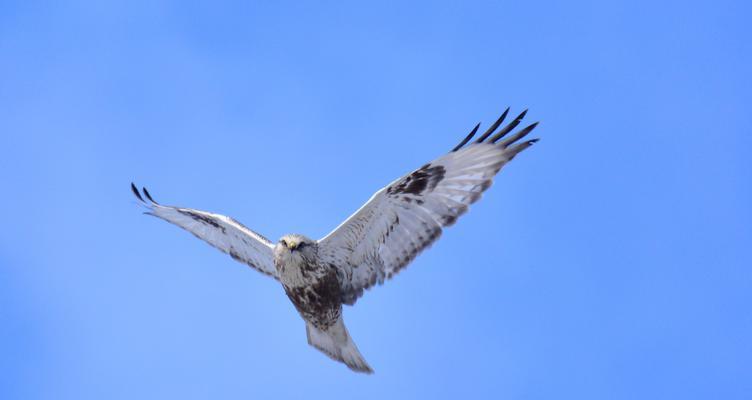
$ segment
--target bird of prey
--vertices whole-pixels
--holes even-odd
[[[508,107],[498,120],[471,143],[479,128],[480,123],[451,151],[392,182],[378,191],[357,211],[322,239],[314,240],[299,234],[289,234],[274,243],[229,217],[194,209],[162,205],[156,202],[144,187],[141,192],[131,183],[131,189],[140,202],[149,209],[146,214],[158,217],[184,229],[230,256],[234,259],[278,280],[305,323],[308,343],[333,359],[342,362],[354,371],[368,373],[372,371],[350,336],[342,318],[342,304],[353,305],[365,290],[390,278],[411,262],[419,253],[438,239],[444,227],[450,226],[491,186],[493,178],[506,163],[539,139],[521,140],[537,126],[536,122],[512,134],[526,114],[526,110],[498,131],[509,111]]]

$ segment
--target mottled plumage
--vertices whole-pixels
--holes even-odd
[[[342,319],[342,304],[353,305],[365,290],[390,278],[412,261],[418,254],[439,238],[444,227],[452,225],[491,185],[494,177],[503,166],[521,151],[531,146],[538,139],[519,141],[536,127],[537,122],[509,136],[526,114],[526,110],[506,126],[497,131],[509,112],[508,108],[497,121],[473,142],[469,143],[479,129],[479,124],[453,150],[398,179],[375,193],[370,200],[339,226],[318,242],[298,234],[286,235],[275,244],[228,217],[197,210],[159,205],[144,187],[142,195],[132,183],[132,191],[148,209],[147,214],[153,215],[179,226],[239,261],[280,281],[288,297],[306,323],[308,343],[354,370],[368,373],[372,371],[352,340]]]

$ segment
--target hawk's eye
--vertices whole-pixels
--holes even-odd
[[[301,249],[309,245],[308,243],[304,242],[300,242],[297,247],[297,249]]]
[[[279,243],[283,244],[283,246],[288,247],[288,245],[285,239],[281,239],[280,238]]]

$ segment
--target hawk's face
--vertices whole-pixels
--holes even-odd
[[[274,251],[275,258],[282,261],[286,264],[293,263],[297,264],[304,261],[310,262],[312,260],[316,257],[317,246],[316,242],[302,235],[293,234],[283,236],[275,246]]]

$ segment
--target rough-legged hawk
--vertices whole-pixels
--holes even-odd
[[[308,343],[334,359],[344,363],[352,370],[368,373],[372,371],[348,333],[342,318],[342,304],[353,305],[365,290],[390,278],[413,260],[420,252],[439,238],[443,228],[451,225],[491,186],[493,178],[506,163],[538,140],[521,140],[536,127],[537,122],[511,134],[525,116],[526,111],[498,131],[509,110],[508,108],[491,127],[471,143],[479,125],[451,151],[398,179],[376,192],[367,203],[325,237],[317,241],[298,234],[285,235],[275,244],[229,217],[193,209],[161,205],[154,200],[145,188],[140,193],[132,183],[133,194],[150,210],[146,213],[161,218],[186,230],[237,260],[280,281],[287,295],[305,321]]]

